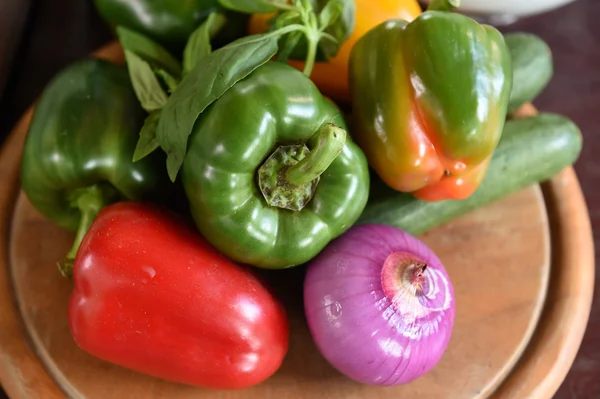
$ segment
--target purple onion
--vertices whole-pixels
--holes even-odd
[[[351,379],[365,384],[390,386],[408,383],[429,372],[440,360],[448,345],[455,319],[455,306],[453,286],[440,260],[425,244],[413,236],[396,228],[380,225],[362,225],[352,227],[344,234],[332,242],[309,264],[304,284],[304,306],[309,329],[319,350],[331,365]]]

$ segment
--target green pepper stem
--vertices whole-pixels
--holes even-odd
[[[300,185],[307,184],[321,175],[330,165],[341,152],[345,144],[347,134],[345,130],[328,122],[320,128],[316,135],[317,144],[306,157],[296,164],[288,168],[285,175],[286,180],[291,184],[296,185]]]
[[[427,11],[451,11],[456,8],[460,7],[461,0],[431,0],[431,1],[428,7],[427,6]]]
[[[103,186],[95,185],[81,189],[75,191],[70,198],[71,205],[79,210],[80,214],[80,219],[72,247],[67,254],[64,259],[58,262],[58,267],[61,274],[65,277],[72,277],[74,260],[84,237],[100,211],[109,203],[114,201],[116,194],[115,189],[109,186]]]

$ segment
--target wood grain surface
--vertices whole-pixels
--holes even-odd
[[[77,348],[69,333],[66,309],[73,283],[57,274],[55,265],[69,247],[73,237],[50,223],[35,211],[23,195],[19,196],[14,214],[10,243],[10,266],[14,279],[16,300],[35,350],[56,381],[70,397],[95,399],[110,398],[270,398],[346,398],[350,397],[389,398],[415,394],[424,399],[447,398],[485,398],[498,386],[519,358],[534,329],[544,302],[549,272],[549,242],[546,213],[539,187],[533,187],[427,234],[424,238],[445,263],[456,290],[457,313],[454,334],[444,358],[430,374],[406,386],[394,388],[376,388],[357,384],[344,377],[327,364],[314,345],[304,320],[302,301],[303,269],[264,273],[286,305],[291,325],[290,348],[282,367],[274,376],[259,386],[238,392],[219,392],[196,389],[166,382],[114,366],[94,358]],[[524,270],[521,262],[532,265]]]
[[[427,398],[474,398],[491,396],[549,398],[558,387],[573,360],[587,321],[593,276],[593,251],[587,211],[573,172],[570,168],[544,187],[544,196],[538,186],[533,186],[428,233],[422,237],[438,254],[447,267],[456,289],[457,317],[454,333],[445,357],[432,372],[411,384],[393,388],[374,388],[356,384],[337,373],[322,359],[311,340],[302,316],[301,287],[303,268],[297,268],[267,276],[275,286],[287,306],[292,326],[290,351],[280,371],[265,383],[246,391],[222,393],[195,389],[144,376],[95,359],[78,349],[70,338],[65,309],[72,283],[61,278],[54,266],[68,248],[72,237],[41,217],[18,191],[18,160],[29,117],[27,113],[18,125],[1,154],[0,218],[4,223],[0,238],[0,311],[0,320],[10,328],[0,334],[0,379],[12,397],[62,397],[61,389],[71,397],[99,398],[110,397],[183,398],[187,397],[334,398],[360,397],[389,398],[406,395]],[[120,56],[119,47],[106,48],[103,54]],[[538,360],[543,357],[547,362],[541,368]],[[546,298],[548,283],[553,289]],[[543,308],[543,319],[537,323]],[[553,256],[550,264],[550,243]]]

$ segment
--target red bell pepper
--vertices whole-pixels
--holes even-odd
[[[81,349],[99,358],[136,371],[168,380],[196,386],[221,389],[240,389],[260,383],[271,376],[280,366],[287,351],[289,330],[286,316],[280,304],[251,272],[225,258],[190,228],[167,211],[142,203],[122,202],[103,208],[85,236],[74,262],[74,290],[70,299],[68,319],[72,335]]]

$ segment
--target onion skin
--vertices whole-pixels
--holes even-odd
[[[443,356],[451,336],[455,317],[454,289],[444,267],[436,255],[422,242],[410,234],[393,227],[381,225],[360,225],[353,227],[328,245],[308,266],[304,284],[304,306],[309,329],[320,352],[333,367],[351,379],[364,384],[390,386],[409,383],[430,371]]]

